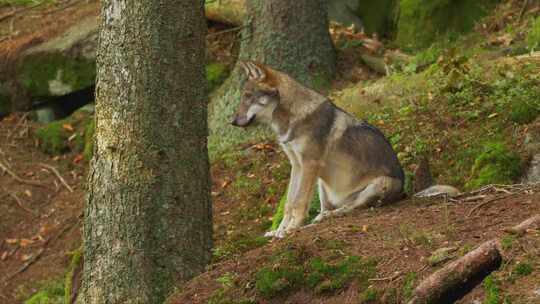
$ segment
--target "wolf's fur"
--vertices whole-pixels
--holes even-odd
[[[303,86],[287,75],[260,64],[252,62],[241,63],[248,78],[239,108],[232,125],[246,127],[253,122],[261,122],[270,125],[275,132],[282,147],[289,159],[292,167],[283,220],[277,230],[268,232],[267,236],[282,237],[286,233],[303,225],[308,213],[309,205],[316,184],[321,202],[321,212],[313,222],[318,222],[328,217],[346,214],[356,208],[366,208],[380,202],[391,202],[401,198],[404,179],[403,171],[395,153],[381,131],[365,122],[356,119],[336,106],[326,97]]]

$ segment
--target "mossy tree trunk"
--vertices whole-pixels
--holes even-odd
[[[202,272],[210,258],[211,236],[211,206],[209,194],[209,167],[206,144],[207,128],[207,101],[204,72],[204,43],[206,30],[202,2],[197,0],[183,1],[164,0],[160,1],[104,0],[102,4],[102,23],[98,51],[98,61],[95,151],[89,174],[89,189],[85,210],[84,233],[84,270],[82,291],[77,303],[162,303],[175,284]]]
[[[242,34],[239,60],[253,60],[269,65],[294,77],[307,86],[317,89],[327,87],[335,72],[335,51],[328,31],[327,10],[327,2],[323,0],[247,0],[247,20]],[[229,126],[230,119],[239,101],[241,88],[245,80],[241,70],[237,67],[213,99],[210,123],[210,146],[212,152],[221,151],[236,144],[265,135],[261,130],[243,134],[241,130],[235,129]]]

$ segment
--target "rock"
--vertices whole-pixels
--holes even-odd
[[[522,179],[523,183],[536,183],[540,182],[540,118],[539,118],[529,126],[524,141],[524,146],[528,154],[529,158],[529,163]]]

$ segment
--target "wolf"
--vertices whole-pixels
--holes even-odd
[[[269,125],[276,134],[280,145],[290,161],[291,172],[283,218],[278,228],[265,234],[268,237],[282,237],[303,225],[308,215],[309,206],[315,187],[317,187],[320,200],[320,212],[312,223],[317,223],[327,218],[344,215],[356,209],[397,201],[403,197],[404,172],[395,152],[389,142],[380,130],[366,122],[357,119],[332,103],[330,99],[302,85],[289,75],[257,62],[248,61],[239,63],[247,77],[241,96],[240,102],[231,125],[245,128],[258,123]]]

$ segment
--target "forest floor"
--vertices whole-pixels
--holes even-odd
[[[459,303],[540,303],[540,234],[535,230],[520,237],[503,232],[505,228],[515,225],[535,214],[540,214],[540,186],[497,186],[486,188],[476,200],[464,195],[458,200],[435,199],[407,199],[391,206],[361,211],[299,230],[281,240],[270,240],[261,236],[272,226],[273,215],[285,190],[290,169],[285,156],[273,141],[244,144],[212,163],[212,190],[215,240],[214,259],[207,272],[182,286],[170,299],[170,303],[405,303],[421,280],[450,261],[462,256],[483,242],[495,238],[500,238],[504,257],[503,265]],[[475,158],[482,153],[480,138],[506,138],[507,144],[519,154],[523,154],[521,144],[524,134],[532,124],[516,124],[507,117],[508,108],[486,107],[492,99],[505,100],[503,93],[517,87],[522,90],[513,93],[526,95],[533,91],[513,80],[495,81],[491,88],[486,84],[487,72],[498,74],[501,70],[515,72],[519,81],[526,80],[531,67],[508,70],[507,66],[496,64],[506,49],[524,40],[519,24],[512,27],[511,39],[515,40],[511,46],[504,25],[508,17],[520,10],[509,7],[485,21],[489,30],[479,30],[490,51],[466,55],[472,58],[481,57],[486,64],[459,65],[459,59],[444,52],[445,46],[431,48],[414,57],[414,67],[406,65],[405,70],[426,65],[444,67],[454,64],[457,72],[468,74],[461,81],[464,88],[450,94],[425,80],[438,80],[444,69],[417,73],[401,72],[389,77],[378,75],[361,62],[356,47],[339,49],[339,75],[330,93],[349,111],[359,116],[361,111],[336,92],[349,88],[357,93],[380,80],[400,93],[380,98],[361,93],[372,102],[367,105],[371,110],[361,114],[385,132],[397,149],[407,171],[412,171],[416,156],[429,151],[436,179],[464,188],[473,178]],[[42,125],[30,121],[25,114],[16,113],[0,121],[0,303],[10,304],[23,303],[32,296],[40,300],[28,303],[63,303],[64,281],[72,257],[81,245],[81,220],[88,163],[75,151],[55,156],[43,153],[34,134]],[[15,21],[6,33],[0,33],[0,55],[18,51],[82,17],[98,13],[97,1],[57,1],[33,8]],[[232,64],[236,46],[234,34],[209,41],[209,49],[215,59]],[[68,124],[62,127],[72,134],[71,141],[83,135]],[[0,19],[14,10],[11,6],[0,7]],[[435,262],[433,255],[442,249],[445,253]],[[470,103],[456,104],[450,102],[457,99]],[[386,99],[399,100],[399,103],[387,103]],[[477,41],[461,44],[462,49]],[[493,136],[486,129],[499,131]]]

